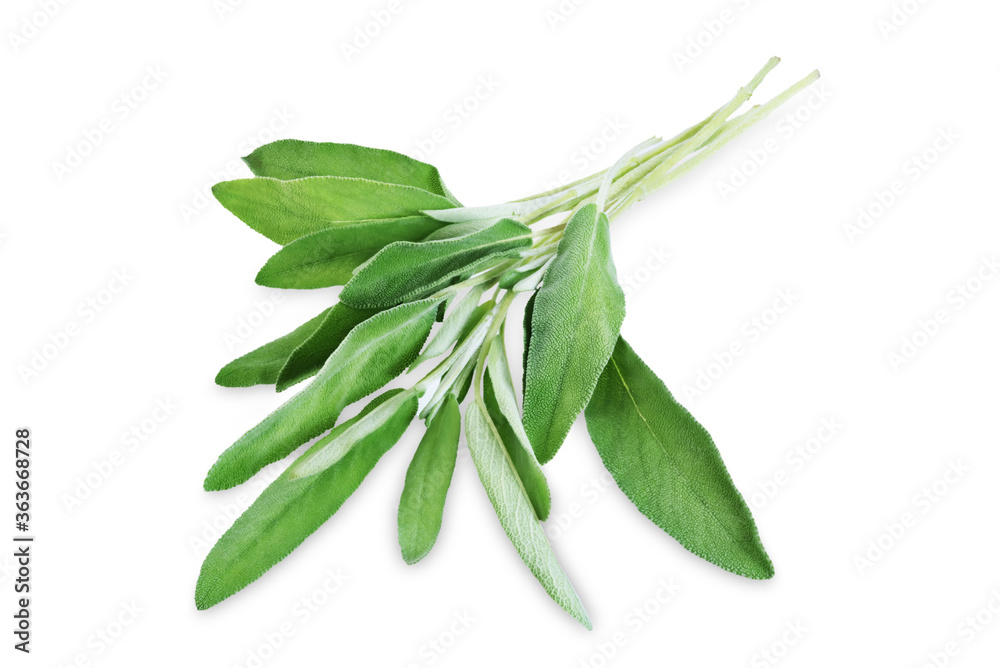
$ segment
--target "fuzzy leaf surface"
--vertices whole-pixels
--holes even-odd
[[[293,480],[285,473],[272,483],[236,521],[214,546],[203,563],[196,588],[195,598],[198,609],[209,608],[252,583],[292,551],[334,514],[358,487],[384,453],[396,443],[409,424],[409,420],[399,420],[372,434],[330,469],[317,476]],[[386,401],[398,394],[400,390],[391,390],[372,400],[360,415],[336,427],[332,433],[343,431]],[[416,410],[414,397],[412,409]]]
[[[479,302],[484,292],[484,287],[480,285],[472,288],[458,301],[450,313],[445,318],[440,329],[434,335],[424,350],[411,366],[411,370],[427,360],[443,354],[459,341],[467,332],[467,325],[472,321],[479,310]]]
[[[558,562],[536,517],[534,509],[482,401],[475,400],[466,408],[465,427],[469,450],[483,485],[505,532],[526,565],[553,600],[588,629],[592,628],[589,617],[578,595]]]
[[[580,208],[569,220],[553,261],[546,272],[544,284],[538,289],[532,308],[530,339],[525,370],[524,426],[539,461],[544,464],[555,455],[576,418],[585,407],[616,343],[625,311],[624,293],[619,285],[611,253],[608,217],[591,204]]]
[[[374,310],[358,310],[338,301],[326,314],[319,326],[291,352],[281,369],[276,380],[276,389],[280,392],[318,373],[325,363],[354,327],[363,322],[378,312]]]
[[[416,187],[450,199],[457,205],[459,203],[446,188],[437,169],[433,166],[393,151],[343,143],[314,142],[291,139],[283,139],[261,146],[245,157],[244,161],[256,176],[288,180],[311,176],[334,176],[360,178],[389,183]]]
[[[253,229],[279,244],[287,244],[303,236],[331,227],[351,222],[404,217],[419,215],[422,210],[435,206],[453,206],[452,202],[444,197],[412,186],[385,183],[361,178],[333,176],[313,176],[288,181],[264,177],[226,181],[215,185],[211,191],[221,204]]]
[[[408,424],[413,419],[417,404],[411,401],[417,395],[412,389],[397,395],[339,434],[326,436],[321,439],[304,455],[295,461],[288,469],[290,479],[315,476],[332,467],[344,457],[355,447],[364,442],[370,435],[383,427],[386,423],[398,421],[405,418]]]
[[[398,513],[398,538],[403,558],[406,563],[413,564],[425,557],[433,547],[441,527],[446,496],[450,486],[456,461],[461,425],[461,416],[458,403],[453,395],[449,395],[431,420],[407,470]]]
[[[516,395],[510,372],[501,330],[491,345],[488,360],[487,372],[484,378],[484,403],[531,502],[539,520],[544,521],[548,517],[551,507],[551,497],[549,487],[523,428]]]
[[[327,360],[314,381],[240,438],[223,453],[208,473],[204,484],[206,491],[226,489],[246,481],[264,466],[285,457],[299,446],[332,427],[345,407],[384,386],[403,371],[414,359],[423,345],[433,324],[439,300],[424,300],[410,303],[376,314],[353,329]]]
[[[473,272],[498,258],[512,256],[531,244],[531,233],[529,227],[511,219],[504,219],[483,231],[452,239],[424,242],[396,242],[385,247],[357,272],[340,293],[341,300],[358,308],[387,308],[403,302],[429,295],[450,283],[453,279]]]
[[[257,274],[256,282],[263,286],[291,289],[314,289],[346,284],[351,278],[355,269],[388,244],[398,241],[419,241],[442,224],[426,216],[406,216],[408,217],[360,221],[327,228],[299,238],[285,246],[269,259]]]
[[[252,351],[230,362],[220,370],[214,382],[225,387],[246,387],[258,384],[275,384],[278,380],[281,369],[296,349],[319,329],[333,307],[325,310],[291,332]]]
[[[620,338],[585,412],[589,432],[606,467],[623,491],[642,513],[693,553],[722,568],[749,578],[766,579],[773,576],[774,569],[762,545],[751,513],[732,480],[710,435],[673,397],[665,385],[639,357],[624,339]]]

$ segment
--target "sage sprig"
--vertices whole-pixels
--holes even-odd
[[[551,494],[541,466],[555,456],[581,411],[601,459],[622,490],[643,514],[693,553],[726,570],[754,579],[772,578],[774,572],[751,515],[711,438],[619,334],[626,309],[610,248],[610,224],[635,203],[685,173],[819,77],[815,71],[768,102],[736,115],[779,59],[774,58],[730,100],[706,118],[668,140],[653,138],[628,151],[612,168],[550,191],[498,205],[465,207],[449,192],[436,168],[397,153],[353,145],[282,140],[261,147],[245,158],[255,177],[219,183],[212,189],[219,202],[252,228],[283,247],[259,271],[256,282],[269,287],[303,289],[342,286],[339,301],[293,331],[225,365],[215,380],[228,388],[272,383],[279,392],[314,376],[312,381],[226,450],[206,476],[206,490],[232,488],[316,438],[258,498],[216,544],[204,562],[195,593],[198,608],[212,607],[258,578],[334,514],[415,420],[427,424],[403,481],[397,521],[402,558],[411,565],[429,554],[439,532],[463,430],[474,465],[505,533],[533,575],[564,610],[590,629],[588,614],[548,542],[541,524],[551,511]],[[516,388],[505,345],[506,316],[515,298],[525,293],[523,384]],[[338,424],[341,412],[407,373],[415,381],[377,396],[357,416]]]

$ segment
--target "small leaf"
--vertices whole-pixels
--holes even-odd
[[[575,590],[557,560],[535,515],[534,509],[482,401],[477,397],[466,410],[465,427],[469,450],[483,485],[505,532],[524,562],[556,603],[587,628],[592,628],[588,615]]]
[[[293,350],[281,368],[276,381],[276,389],[280,392],[318,373],[328,359],[352,329],[378,312],[374,310],[359,310],[342,303],[338,303],[327,311],[322,323],[303,341]]]
[[[618,283],[610,247],[608,217],[591,204],[579,209],[568,222],[553,262],[547,271],[544,284],[538,290],[531,319],[531,338],[525,369],[524,425],[539,461],[544,464],[555,455],[576,418],[586,405],[615,345],[625,312],[624,294]]]
[[[253,229],[277,243],[286,244],[306,235],[331,227],[351,222],[413,216],[428,208],[453,206],[450,200],[430,192],[410,186],[384,183],[360,178],[313,176],[287,181],[263,177],[220,182],[213,187],[212,192],[220,203]]]
[[[408,425],[409,420],[386,424],[380,431],[372,434],[333,467],[317,476],[291,481],[286,472],[272,483],[236,521],[214,546],[203,563],[197,585],[195,597],[198,609],[209,608],[247,586],[286,556],[336,512],[357,488],[385,452],[396,443]],[[371,401],[360,415],[336,427],[333,434],[346,430],[384,402],[398,395],[401,390],[390,390]]]
[[[419,241],[442,224],[424,216],[407,216],[409,217],[362,221],[334,226],[299,238],[285,246],[269,259],[256,276],[256,282],[262,286],[291,289],[311,289],[343,285],[353,276],[354,269],[366,261],[385,246],[396,241]]]
[[[418,354],[428,335],[438,307],[438,300],[424,300],[407,304],[376,314],[353,329],[326,362],[314,381],[239,439],[223,453],[208,473],[204,485],[207,491],[226,489],[246,481],[264,466],[285,457],[299,446],[332,427],[345,407],[384,386],[403,371]]]
[[[495,312],[495,304],[491,299],[477,307],[477,312],[467,325],[467,333],[460,338],[459,343],[449,356],[449,366],[440,380],[432,390],[428,390],[424,397],[426,402],[419,416],[426,420],[436,409],[449,392],[454,394],[455,388],[464,384],[470,366],[474,367],[482,346],[486,339],[492,320],[486,314]]]
[[[416,187],[450,199],[458,206],[458,203],[444,185],[437,168],[396,152],[351,144],[302,141],[293,139],[283,139],[261,146],[243,159],[256,176],[288,180],[311,176],[332,176],[362,178],[375,181]]]
[[[750,578],[765,579],[773,576],[774,569],[762,545],[750,511],[733,482],[710,435],[673,397],[664,384],[636,354],[624,339],[620,338],[586,410],[588,430],[606,467],[620,487],[641,512],[695,554],[727,570]]]
[[[403,558],[407,564],[413,564],[424,558],[433,547],[440,530],[446,496],[450,485],[456,461],[461,422],[461,417],[458,403],[453,396],[448,396],[431,420],[408,468],[398,511],[398,530],[399,542]]]
[[[403,420],[408,424],[412,421],[417,409],[416,393],[411,389],[397,395],[339,434],[329,435],[319,440],[308,452],[293,463],[288,470],[289,479],[297,479],[317,475],[330,468],[342,459],[355,447],[364,442],[372,434],[383,428],[386,423],[397,423]]]
[[[479,285],[470,289],[455,306],[453,311],[445,318],[441,327],[435,334],[423,352],[411,365],[410,370],[414,369],[427,360],[440,355],[447,351],[467,333],[467,326],[479,310],[479,302],[484,292],[484,285]]]
[[[402,302],[429,295],[447,285],[455,278],[475,271],[498,258],[512,256],[531,243],[530,229],[516,221],[507,218],[485,230],[455,239],[425,242],[396,242],[385,247],[357,272],[340,293],[341,300],[358,308],[387,308]]]
[[[541,275],[544,275],[544,267],[551,262],[551,258],[544,255],[540,255],[529,262],[511,269],[504,273],[498,280],[498,284],[502,289],[511,290],[525,279],[535,275],[541,268]],[[532,291],[537,288],[537,284],[542,280],[540,275],[535,285],[529,289],[522,289],[518,291]]]
[[[319,328],[332,309],[328,308],[313,318],[291,332],[252,351],[229,363],[220,370],[214,382],[225,387],[246,387],[258,384],[275,384],[282,368],[293,351],[313,334]]]
[[[513,285],[511,291],[515,293],[528,292],[533,292],[537,291],[554,259],[550,258],[547,262],[537,269],[526,275]]]
[[[551,504],[549,487],[522,425],[518,404],[505,351],[503,329],[492,342],[488,359],[488,372],[484,379],[484,403],[532,504],[538,519],[544,521],[549,515]]]

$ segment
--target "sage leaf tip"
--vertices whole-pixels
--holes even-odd
[[[411,566],[424,558],[433,548],[440,531],[446,498],[452,479],[456,461],[461,427],[461,417],[458,403],[454,396],[449,394],[431,419],[406,472],[403,491],[400,498],[397,523],[398,527],[398,539],[403,560]]]
[[[767,579],[773,576],[773,567],[762,545],[750,510],[734,483],[711,436],[672,395],[663,382],[620,336],[585,412],[588,430],[605,466],[625,494],[642,513],[692,553],[728,571],[754,579]]]
[[[219,473],[218,466],[213,466],[208,472],[204,481],[203,482],[203,489],[208,492],[217,491],[222,491],[230,488],[235,485],[225,484],[223,477]]]
[[[232,388],[241,386],[237,378],[232,371],[231,364],[228,364],[221,369],[220,369],[215,378],[214,381],[217,385],[224,387]]]

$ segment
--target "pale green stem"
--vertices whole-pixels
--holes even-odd
[[[820,72],[814,71],[765,104],[756,107],[727,123],[708,140],[697,154],[675,169],[662,170],[658,167],[616,201],[609,212],[609,218],[616,217],[647,195],[661,188],[699,164],[727,143],[767,116],[790,98],[818,79]]]

